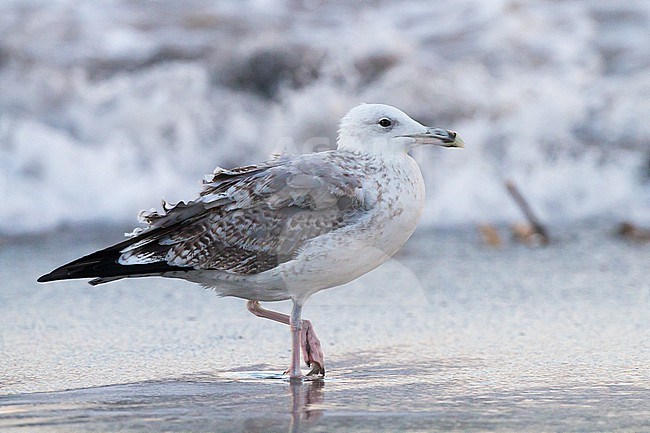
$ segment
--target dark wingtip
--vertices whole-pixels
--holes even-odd
[[[64,279],[69,276],[68,275],[66,271],[65,273],[57,269],[47,274],[43,275],[37,279],[37,282],[42,283],[54,281]]]
[[[158,232],[154,230],[143,237],[130,238],[122,242],[82,257],[53,270],[49,273],[38,278],[37,282],[42,283],[60,280],[88,278],[95,278],[89,282],[92,286],[128,277],[150,275],[159,275],[166,272],[177,271],[189,271],[189,267],[170,265],[165,261],[128,265],[123,265],[118,262],[122,249],[136,242],[146,241]]]

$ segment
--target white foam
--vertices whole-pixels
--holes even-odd
[[[296,8],[294,3],[270,1],[215,6],[189,2],[177,5],[159,2],[111,5],[89,0],[78,2],[4,2],[0,7],[0,206],[0,233],[22,233],[48,229],[63,223],[134,221],[139,210],[158,204],[161,196],[173,201],[192,198],[198,190],[198,181],[218,165],[227,167],[260,161],[279,148],[303,152],[334,147],[337,120],[358,102],[381,102],[397,106],[424,123],[460,131],[467,144],[466,150],[426,149],[416,152],[430,190],[424,224],[449,224],[522,218],[503,187],[504,179],[514,180],[543,220],[558,220],[603,215],[650,222],[650,182],[648,178],[650,131],[650,3],[644,1],[598,4],[585,0],[566,2],[442,1],[433,9],[428,1],[390,2],[381,7],[318,3]],[[244,83],[241,77],[254,71]]]

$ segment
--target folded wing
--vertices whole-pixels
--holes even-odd
[[[273,268],[291,259],[306,241],[356,222],[369,209],[364,197],[360,163],[350,155],[334,152],[324,152],[315,154],[281,157],[260,165],[243,167],[230,170],[219,169],[205,182],[202,192],[196,200],[171,206],[163,202],[163,211],[142,213],[141,218],[148,226],[135,230],[130,239],[67,264],[40,278],[39,282],[75,278],[98,278],[90,283],[96,284],[126,277],[154,275],[193,270],[216,270],[241,274],[256,274]]]

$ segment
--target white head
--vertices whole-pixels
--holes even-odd
[[[345,150],[353,150],[373,154],[403,154],[422,144],[433,144],[448,147],[464,147],[464,142],[455,132],[437,128],[427,127],[412,119],[402,111],[391,106],[380,104],[362,104],[350,110],[343,118],[340,124],[338,142],[338,149]]]

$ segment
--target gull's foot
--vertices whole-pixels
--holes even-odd
[[[306,363],[311,369],[307,376],[319,375],[324,377],[325,373],[324,360],[324,355],[322,351],[321,344],[316,334],[310,321],[306,319],[302,321],[301,338],[301,343],[304,359]]]
[[[303,353],[303,358],[308,367],[312,369],[303,377],[312,376],[325,376],[324,357],[322,350],[320,341],[314,331],[313,326],[309,320],[304,319],[302,322],[301,335],[301,349]],[[290,369],[287,369],[283,374],[290,374]]]
[[[325,375],[325,371],[324,366],[320,365],[317,361],[312,361],[311,364],[311,369],[307,374],[306,376],[320,376],[324,377]]]

